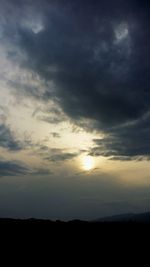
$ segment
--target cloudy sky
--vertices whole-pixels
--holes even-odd
[[[0,217],[26,218],[31,217],[69,220],[74,218],[87,219],[93,219],[118,213],[135,212],[142,212],[150,210],[150,79],[150,4],[148,0],[75,0],[0,0]]]

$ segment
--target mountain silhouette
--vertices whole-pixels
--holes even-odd
[[[96,220],[95,222],[129,222],[146,223],[150,223],[150,212],[144,212],[146,213],[136,214],[132,213],[126,214],[122,214],[111,216],[106,217],[102,218]]]
[[[137,213],[132,213],[122,214],[111,216],[101,218],[91,221],[77,220],[79,219],[69,221],[65,221],[65,222],[60,220],[52,221],[53,220],[36,219],[32,218],[28,219],[18,219],[4,218],[0,218],[0,224],[1,226],[8,225],[34,225],[32,226],[41,225],[45,227],[47,226],[72,225],[90,225],[94,224],[97,225],[99,224],[104,225],[110,223],[108,224],[119,223],[150,223],[150,212],[144,212],[146,213],[135,214]]]

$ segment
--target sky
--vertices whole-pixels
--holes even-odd
[[[116,214],[135,212],[144,212],[150,210],[150,78],[150,56],[149,52],[150,44],[150,4],[148,0],[75,0],[25,0],[0,0],[0,217],[23,218],[36,218],[70,220],[75,218],[89,220]]]

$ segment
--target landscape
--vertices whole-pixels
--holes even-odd
[[[132,228],[143,225],[148,226],[150,222],[150,54],[150,1],[145,0],[27,0],[0,0],[0,227],[8,226],[30,225],[34,227],[41,224],[46,227],[63,226],[99,227],[115,225],[131,225]]]

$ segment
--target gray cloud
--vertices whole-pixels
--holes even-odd
[[[39,152],[43,158],[43,159],[54,162],[65,161],[70,160],[78,156],[80,154],[76,152],[75,153],[67,152],[65,152],[67,151],[62,149],[56,148],[51,149],[47,147],[40,147]]]
[[[0,124],[0,146],[7,149],[11,151],[17,151],[21,149],[22,149],[22,147],[20,143],[16,140],[11,131],[5,124]]]
[[[53,162],[57,162],[70,160],[78,156],[78,154],[76,153],[64,153],[61,152],[57,154],[56,152],[55,154],[45,157],[45,159]]]
[[[57,117],[53,117],[52,115],[52,117],[49,115],[45,116],[39,116],[36,118],[42,121],[44,121],[51,124],[57,124],[62,123],[62,118]]]
[[[74,158],[78,156],[83,152],[81,151],[70,152],[68,149],[53,148],[49,148],[48,146],[40,144],[36,144],[34,145],[35,151],[35,153],[39,155],[42,159],[53,162],[62,162],[73,159]]]
[[[53,174],[49,169],[45,168],[32,168],[25,165],[20,161],[8,161],[1,159],[0,162],[0,177],[11,176],[16,176],[21,175],[19,176],[26,175],[24,176],[31,175],[40,176],[51,175]]]
[[[93,147],[90,152],[91,155],[100,156],[112,157],[112,159],[121,160],[130,160],[132,159],[137,160],[146,159],[150,160],[150,146],[149,148],[150,140],[150,116],[148,113],[148,115],[136,121],[131,124],[125,125],[121,127],[117,128],[111,129],[111,134],[105,135],[107,136],[102,139],[98,139],[94,140],[96,146]]]
[[[64,121],[66,121],[66,117],[60,109],[59,107],[47,107],[47,106],[43,108],[38,108],[33,112],[32,116],[36,118],[38,120],[44,121],[51,124],[59,124],[63,122]]]
[[[22,162],[14,161],[0,161],[0,177],[7,176],[11,176],[24,175],[28,173],[29,172],[28,168],[21,163]]]

